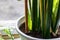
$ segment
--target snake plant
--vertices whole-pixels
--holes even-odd
[[[53,36],[55,34],[56,36],[58,28],[57,26],[58,22],[58,21],[60,17],[60,0],[27,0],[28,2],[27,6],[28,4],[28,20],[27,18],[28,22],[28,27],[29,31],[33,32],[37,32],[42,33],[43,38],[50,38],[52,36],[50,35],[52,32]]]

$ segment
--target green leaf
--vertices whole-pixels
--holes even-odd
[[[32,30],[32,23],[31,16],[28,12],[28,26],[29,30]]]
[[[47,14],[46,17],[46,31],[45,38],[50,38],[50,30],[51,24],[52,12],[52,5],[53,7],[52,3],[53,5],[53,0],[47,0],[48,6],[46,13]]]
[[[39,1],[41,0],[38,0],[37,3],[37,32],[40,32],[41,30],[41,25],[40,14],[40,6]]]
[[[41,0],[41,5],[40,3],[41,7],[40,5],[41,8],[41,12],[42,16],[41,15],[42,19],[41,18],[42,22],[42,34],[44,38],[45,36],[45,22],[44,24],[45,20],[45,17],[44,19],[45,15],[45,7],[44,9],[45,5],[45,0]]]
[[[52,18],[52,24],[51,28],[52,26],[52,31],[55,33],[56,32],[58,19],[57,16],[58,18],[57,14],[58,16],[58,10],[59,2],[60,0],[54,0],[53,2],[53,6],[52,13],[53,11]]]
[[[32,9],[32,0],[28,0],[29,2],[29,3],[28,7],[29,5],[28,10],[28,29],[31,30],[32,30],[32,19],[31,12],[32,14],[31,10],[32,11],[31,7]]]
[[[37,23],[37,0],[33,0],[32,5],[32,32],[36,31]],[[34,4],[35,4],[35,5],[34,6]]]

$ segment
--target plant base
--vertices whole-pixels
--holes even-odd
[[[24,33],[27,35],[32,36],[30,37],[40,38],[45,39],[42,37],[42,33],[40,32],[41,33],[35,32],[33,32],[25,33],[24,29],[25,31],[25,23],[23,23],[20,27],[19,29]],[[51,33],[51,38],[49,39],[55,38],[59,38],[60,36],[60,34],[56,34],[58,35],[57,36],[53,36]],[[60,33],[60,31],[58,32],[59,33]],[[60,29],[60,28],[59,27],[59,29]]]

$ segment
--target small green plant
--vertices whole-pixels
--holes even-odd
[[[58,29],[57,24],[60,17],[60,0],[28,0],[28,5],[27,3],[28,7],[27,13],[28,15],[28,20],[27,18],[28,22],[28,30],[31,32],[36,32],[36,31],[40,33],[41,31],[43,38],[50,38],[52,36],[50,34],[52,33],[54,36],[58,33],[57,32]],[[54,34],[55,34],[55,35],[54,35]]]
[[[4,29],[3,32],[7,34],[12,40],[14,40],[14,38],[11,33],[10,29]],[[0,39],[0,40],[4,40],[1,36]]]
[[[14,40],[14,38],[11,33],[10,29],[4,29],[3,31],[13,40]]]

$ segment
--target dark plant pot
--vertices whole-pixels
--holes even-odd
[[[21,40],[60,40],[60,38],[56,38],[50,39],[41,39],[32,37],[23,33],[19,28],[21,25],[22,24],[25,22],[25,16],[23,16],[19,18],[17,23],[16,28],[18,32],[20,35]]]

